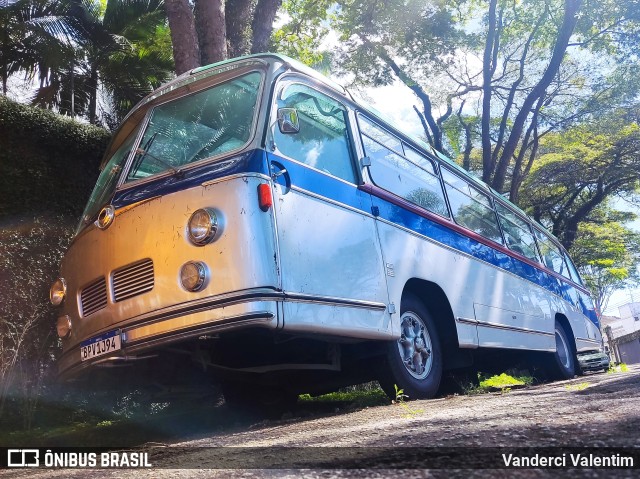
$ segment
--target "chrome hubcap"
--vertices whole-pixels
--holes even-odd
[[[562,365],[568,370],[570,366],[570,357],[568,347],[563,337],[557,328],[555,331],[556,349],[558,357]]]
[[[405,367],[410,374],[417,379],[423,379],[427,377],[431,370],[433,361],[432,354],[432,346],[430,337],[427,328],[419,316],[412,312],[406,312],[402,315],[401,322],[401,336],[398,342],[398,347],[399,353]]]

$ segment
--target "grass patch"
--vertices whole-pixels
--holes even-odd
[[[369,386],[367,387],[353,387],[344,389],[334,392],[318,396],[312,396],[308,394],[303,394],[299,396],[299,403],[328,402],[351,403],[350,405],[357,408],[370,407],[390,404],[389,399],[379,386]]]
[[[617,365],[612,365],[607,372],[609,373],[628,372],[628,367],[625,363],[621,363]]]
[[[470,393],[479,392],[484,392],[497,391],[508,392],[515,387],[523,387],[531,385],[534,379],[531,375],[508,371],[503,373],[489,377],[485,377],[479,376],[480,381],[478,387],[470,391]]]
[[[581,382],[583,383],[569,385],[565,385],[565,389],[572,391],[581,391],[591,386],[591,384],[587,382]]]

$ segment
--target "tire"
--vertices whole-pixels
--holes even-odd
[[[391,399],[396,399],[395,385],[410,399],[426,399],[434,397],[438,391],[442,375],[442,356],[440,343],[435,323],[426,307],[416,296],[407,294],[402,298],[400,319],[402,337],[396,341],[388,343],[386,352],[387,370],[380,380],[382,388]]]
[[[576,356],[574,351],[570,344],[568,337],[562,325],[557,320],[555,323],[555,332],[556,350],[551,357],[549,362],[551,377],[558,380],[564,380],[573,378],[577,373],[578,369]]]

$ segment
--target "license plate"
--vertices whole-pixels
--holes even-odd
[[[119,330],[115,330],[94,338],[92,338],[81,343],[81,360],[83,361],[110,353],[121,349],[121,335]]]

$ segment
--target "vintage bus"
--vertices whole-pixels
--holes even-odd
[[[64,347],[58,368],[62,380],[100,379],[103,384],[198,383],[207,380],[220,384],[229,403],[294,400],[300,392],[320,393],[348,384],[377,379],[391,395],[396,384],[412,399],[435,396],[444,373],[473,365],[486,352],[525,351],[534,363],[546,366],[559,378],[571,378],[577,371],[576,353],[600,348],[601,340],[595,308],[569,256],[551,235],[501,196],[425,144],[402,133],[338,85],[290,58],[262,53],[188,71],[145,98],[124,119],[105,154],[100,175],[50,293],[52,303],[60,308],[56,329]]]

